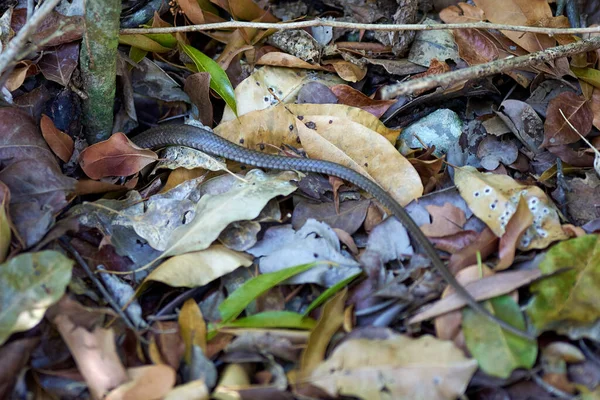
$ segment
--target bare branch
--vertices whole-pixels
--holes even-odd
[[[12,62],[18,61],[17,57],[20,52],[27,43],[27,41],[41,23],[60,1],[61,0],[46,0],[38,10],[34,12],[32,16],[7,45],[5,51],[0,54],[0,75],[5,72]]]
[[[208,24],[158,28],[134,28],[121,30],[120,34],[172,33],[179,32],[193,32],[223,29],[250,28],[283,30],[298,29],[319,26],[329,26],[339,28],[362,30],[407,31],[462,29],[490,29],[548,34],[546,35],[596,33],[600,32],[600,26],[585,28],[553,28],[496,24],[487,23],[441,24],[366,24],[320,19],[306,21],[275,23],[265,23],[234,21]]]
[[[600,48],[600,36],[588,40],[580,41],[575,43],[554,47],[541,51],[522,56],[497,60],[487,63],[453,71],[438,75],[430,75],[422,78],[404,82],[382,88],[381,93],[383,99],[390,99],[402,95],[412,94],[418,91],[427,90],[440,86],[448,87],[461,81],[488,76],[515,69],[529,66],[553,60],[559,58],[593,50]]]

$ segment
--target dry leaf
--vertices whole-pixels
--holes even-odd
[[[507,225],[505,233],[500,240],[498,252],[499,263],[495,267],[496,271],[504,270],[512,265],[517,247],[520,241],[521,237],[533,222],[534,218],[530,210],[524,197],[520,197],[516,212],[511,218]]]
[[[485,300],[512,292],[520,287],[528,284],[539,278],[542,274],[539,269],[503,272],[487,277],[481,279],[466,285],[465,288],[476,300],[480,301]],[[439,300],[422,312],[416,315],[409,320],[409,324],[421,322],[447,313],[461,308],[467,305],[465,299],[461,296],[457,294],[453,294]]]
[[[296,117],[303,117],[307,115],[313,115],[338,117],[345,120],[352,121],[378,133],[394,145],[399,134],[399,130],[389,129],[377,118],[368,112],[360,109],[339,104],[332,104],[325,107],[320,104],[279,104],[265,109],[250,112],[237,118],[220,124],[214,129],[216,133],[230,141],[251,149],[273,152],[278,150],[268,145],[279,146],[285,144],[297,147],[300,143],[296,126]]]
[[[438,340],[427,334],[416,339],[390,333],[388,338],[379,340],[359,339],[350,339],[345,341],[336,348],[328,359],[313,371],[310,382],[334,397],[342,395],[371,400],[384,399],[422,399],[435,400],[456,399],[463,394],[473,374],[477,368],[477,362],[464,356],[462,351],[454,346],[451,342]]]
[[[527,204],[534,218],[533,224],[523,233],[517,247],[522,250],[539,249],[547,247],[551,242],[568,238],[561,228],[558,214],[553,204],[542,190],[535,186],[526,186],[519,183],[509,176],[478,172],[475,168],[471,167],[456,168],[455,183],[469,207],[498,237],[502,237],[506,231],[506,227],[516,210],[521,195],[527,200]]]
[[[547,0],[505,0],[501,2],[494,0],[474,0],[475,4],[485,13],[485,17],[491,22],[501,24],[530,26],[541,20],[553,17],[553,15]],[[529,52],[534,52],[555,46],[555,39],[543,34],[526,33],[513,31],[501,31],[504,35]]]
[[[161,399],[170,392],[174,385],[176,377],[175,370],[167,365],[160,364],[158,365],[151,365],[132,368],[127,369],[127,373],[131,380],[110,392],[106,397],[101,397],[105,400],[129,400],[134,399],[157,400]]]
[[[51,119],[43,113],[40,122],[40,128],[43,136],[52,151],[64,162],[68,162],[74,150],[74,144],[73,140],[70,136],[58,129],[56,127]]]
[[[361,168],[356,171],[364,174],[364,171],[397,200],[400,204],[404,205],[421,196],[423,192],[423,188],[419,175],[411,164],[383,137],[374,131],[348,119],[329,116],[311,115],[304,115],[302,122],[298,121],[297,126],[302,144],[308,155],[316,159],[323,159],[339,163],[352,169]]]
[[[379,118],[386,112],[388,108],[396,102],[396,100],[376,100],[372,99],[361,92],[345,84],[338,84],[340,85],[335,85],[330,88],[338,99],[340,103],[348,106],[360,108],[372,114],[376,117]]]
[[[485,16],[483,10],[477,7],[463,2],[459,2],[458,4],[447,7],[443,9],[439,12],[439,16],[442,21],[448,24],[453,23],[466,23],[481,22],[485,20]]]
[[[425,207],[432,217],[432,223],[419,226],[426,236],[431,237],[442,237],[451,235],[462,232],[462,228],[466,222],[466,218],[464,212],[460,208],[456,207],[449,203],[444,203],[443,206],[430,205]]]
[[[153,151],[141,148],[132,143],[123,133],[114,133],[108,140],[100,142],[90,146],[82,151],[80,157],[80,165],[86,175],[93,179],[98,179],[110,176],[128,176],[140,171],[144,167],[158,159],[158,156]]]
[[[580,137],[572,127],[573,126],[581,135],[586,136],[590,131],[592,127],[593,115],[590,107],[586,99],[572,92],[563,92],[550,101],[547,110],[547,117],[544,126],[544,140],[541,146],[546,147],[573,143],[579,140]],[[560,111],[562,111],[568,119],[569,123],[565,120]]]

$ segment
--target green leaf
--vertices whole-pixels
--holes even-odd
[[[135,63],[139,63],[148,53],[147,51],[131,46],[129,52],[129,56]]]
[[[211,75],[210,87],[224,99],[226,103],[234,112],[237,116],[237,110],[235,98],[235,93],[232,85],[224,70],[219,65],[219,64],[204,54],[193,47],[180,42],[181,47],[184,51],[192,60],[199,71],[207,72]]]
[[[572,72],[580,79],[588,83],[597,88],[600,88],[600,70],[595,69],[591,68],[583,68],[571,67]]]
[[[229,322],[235,318],[256,298],[271,288],[295,275],[308,270],[319,264],[319,262],[312,262],[314,263],[304,264],[274,272],[260,275],[249,280],[228,296],[219,306],[219,310],[221,314],[223,323]]]
[[[159,43],[152,39],[144,35],[138,34],[131,35],[119,35],[119,43],[132,46],[149,52],[164,53],[170,51],[171,49],[163,46]]]
[[[303,315],[306,316],[315,309],[325,302],[343,288],[363,273],[361,272],[354,274],[343,280],[328,288],[319,296],[312,302],[306,310]]]
[[[512,371],[517,368],[530,368],[534,365],[537,355],[537,342],[525,339],[503,329],[497,324],[469,308],[465,308],[463,312],[463,330],[466,346],[477,361],[481,369],[486,373],[492,376],[503,378],[509,377]],[[517,303],[509,296],[505,295],[491,299],[484,304],[496,316],[521,330],[525,330],[525,321]]]
[[[174,36],[173,34],[145,34],[145,36],[153,40],[163,46],[172,49],[177,45],[177,40]]]
[[[218,326],[221,328],[225,327],[246,328],[282,328],[308,330],[313,329],[316,324],[315,320],[294,312],[284,311],[266,311],[247,317],[228,322]]]
[[[540,270],[547,275],[563,269],[570,268],[564,272],[549,277],[532,285],[531,290],[534,294],[526,309],[533,325],[538,331],[545,331],[559,328],[563,329],[576,325],[584,325],[592,323],[600,318],[600,298],[598,294],[600,290],[600,235],[591,234],[558,243],[546,253],[546,256],[539,266]]]
[[[73,261],[56,251],[44,251],[33,253],[24,253],[0,265],[0,345],[4,343],[12,333],[25,331],[35,326],[40,322],[48,308],[62,297],[71,278]]]

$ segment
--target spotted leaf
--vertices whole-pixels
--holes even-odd
[[[528,207],[533,217],[533,223],[525,231],[518,242],[517,247],[522,250],[546,248],[552,242],[567,238],[561,227],[558,214],[555,207],[542,190],[535,186],[528,186],[520,184],[509,176],[478,172],[475,168],[471,167],[456,168],[455,183],[463,197],[475,215],[485,222],[497,237],[501,237],[505,234],[508,223],[516,212],[520,198],[524,196]]]

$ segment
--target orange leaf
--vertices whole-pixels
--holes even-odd
[[[46,114],[42,114],[40,125],[41,132],[44,138],[55,155],[59,157],[64,162],[68,162],[72,155],[74,150],[74,144],[73,140],[70,136],[58,129],[56,127],[51,119]]]
[[[83,151],[80,156],[80,164],[84,172],[92,179],[98,179],[109,176],[128,176],[140,171],[144,167],[158,159],[158,156],[153,151],[141,148],[135,145],[122,133],[115,133],[107,140],[90,146]]]
[[[470,65],[482,64],[499,58],[499,52],[497,47],[491,39],[485,35],[480,30],[474,29],[459,29],[454,31],[454,35],[455,41],[459,49],[459,56]]]

